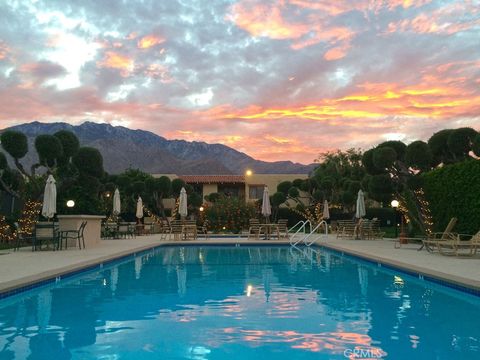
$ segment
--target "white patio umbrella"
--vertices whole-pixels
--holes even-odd
[[[120,194],[118,189],[119,188],[115,189],[113,200],[113,214],[116,216],[120,214],[121,210],[121,205]]]
[[[56,199],[57,197],[56,184],[55,180],[52,175],[49,175],[45,186],[43,203],[42,210],[42,215],[49,219],[53,217],[56,212]]]
[[[184,218],[188,215],[187,202],[187,194],[185,188],[182,187],[180,194],[179,203],[179,215],[182,217],[180,218]]]
[[[141,197],[138,197],[137,204],[136,213],[136,217],[139,219],[143,218],[144,214],[143,213],[143,202]]]
[[[265,186],[264,189],[262,200],[262,205],[261,214],[265,217],[267,222],[268,222],[268,218],[271,214],[271,208],[269,196],[269,191],[267,186]]]
[[[329,209],[328,201],[326,200],[324,201],[323,212],[323,216],[322,216],[324,220],[328,219],[330,218]]]
[[[362,190],[359,190],[358,193],[356,204],[356,212],[355,217],[358,218],[362,218],[366,215],[365,204],[364,195]]]

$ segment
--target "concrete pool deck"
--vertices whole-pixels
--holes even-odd
[[[185,242],[175,241],[161,241],[158,235],[136,237],[135,239],[113,240],[102,240],[98,246],[81,250],[75,248],[59,251],[40,251],[32,252],[30,247],[23,248],[16,252],[12,250],[0,251],[0,294],[44,280],[50,279],[64,274],[155,247],[160,245],[203,244],[288,244],[288,241],[249,240],[245,238],[234,237],[230,238],[215,238]],[[480,291],[480,255],[472,258],[463,258],[449,257],[417,250],[419,245],[412,244],[404,245],[399,249],[395,249],[393,240],[337,240],[334,234],[327,237],[318,236],[317,244],[334,249],[394,266]]]

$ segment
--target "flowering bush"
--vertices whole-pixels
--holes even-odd
[[[220,196],[215,202],[205,206],[204,215],[209,227],[208,230],[218,231],[219,232],[230,232],[237,233],[244,229],[248,229],[249,223],[249,219],[257,217],[257,210],[253,204],[246,204],[244,199],[240,199],[236,197],[230,197]]]

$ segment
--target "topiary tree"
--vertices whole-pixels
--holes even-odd
[[[36,173],[35,172],[35,168],[39,166],[43,166],[48,168],[51,172],[51,168],[57,166],[58,162],[58,159],[63,157],[63,147],[61,141],[56,137],[52,135],[39,135],[35,140],[35,148],[39,157],[39,164],[35,164],[32,168],[32,174]]]
[[[62,130],[55,133],[54,135],[60,142],[62,146],[62,156],[57,158],[59,165],[64,166],[68,165],[72,157],[76,155],[80,147],[80,143],[78,139],[75,134],[66,130]]]
[[[152,195],[155,202],[156,208],[158,212],[164,220],[168,220],[165,213],[165,208],[162,200],[168,198],[171,194],[172,190],[172,186],[170,178],[166,176],[162,176],[158,178],[153,178],[146,182],[147,188]]]
[[[103,164],[103,160],[102,156],[98,150],[94,148],[88,147],[81,147],[72,159],[72,161],[75,166],[81,174],[89,175],[97,178],[102,177],[104,173]]]
[[[173,179],[171,183],[172,191],[172,193],[176,198],[179,197],[180,193],[182,187],[186,187],[186,183],[181,179],[177,178],[178,179]]]
[[[447,144],[450,151],[453,155],[454,161],[462,161],[468,158],[473,144],[474,140],[478,134],[474,129],[466,127],[453,130],[449,135],[447,140]]]

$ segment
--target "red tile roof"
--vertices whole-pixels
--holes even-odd
[[[245,183],[245,177],[242,175],[181,175],[178,177],[187,183],[203,183],[201,184],[210,183],[218,183],[216,184],[225,183]]]

